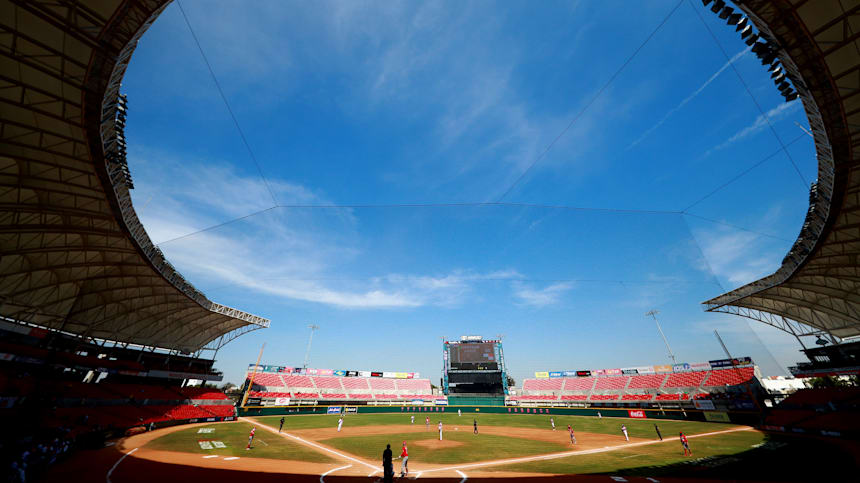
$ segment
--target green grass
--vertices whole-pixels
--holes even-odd
[[[164,435],[147,443],[145,447],[150,449],[202,454],[280,459],[298,461],[321,462],[329,462],[334,460],[324,454],[263,430],[258,429],[250,452],[245,450],[252,425],[247,423],[218,423],[205,426],[189,428]],[[222,441],[227,447],[208,450],[202,449],[198,443],[199,440]],[[202,428],[211,428],[215,430],[210,433],[197,433]]]
[[[437,413],[421,412],[407,413],[345,415],[344,420],[345,427],[356,426],[410,424],[410,416],[415,414],[415,425],[424,425],[424,418],[429,415],[432,428],[441,420],[445,426],[471,426],[473,418],[478,420],[478,425],[551,429],[549,415],[468,413],[459,416],[454,412]],[[620,435],[620,425],[625,424],[631,437],[652,439],[657,437],[653,425],[658,425],[664,438],[676,436],[680,430],[689,435],[723,430],[736,426],[731,424],[704,422],[665,420],[648,419],[644,420],[621,418],[600,418],[588,416],[573,416],[553,415],[557,428],[564,429],[570,423],[576,432],[587,432]],[[330,427],[336,427],[338,415],[287,415],[285,419],[284,431]],[[253,419],[277,429],[281,416],[266,416]]]
[[[572,456],[558,459],[486,468],[490,471],[512,471],[567,474],[610,473],[632,468],[670,465],[705,457],[732,455],[750,450],[764,440],[765,436],[761,433],[754,431],[740,431],[737,432],[691,439],[689,441],[694,457],[684,457],[678,437],[667,438],[663,443],[593,454]]]
[[[415,441],[432,440],[438,437],[436,432],[422,433],[400,433],[380,435],[333,438],[321,441],[322,443],[371,460],[379,460],[387,443],[392,445],[392,451],[399,455],[400,443],[405,440],[409,443],[409,460],[430,463],[460,463],[480,461],[492,459],[551,453],[569,449],[567,445],[519,438],[484,434],[475,435],[470,431],[455,432],[446,430],[444,440],[461,442],[462,445],[446,448],[433,449],[417,445]]]

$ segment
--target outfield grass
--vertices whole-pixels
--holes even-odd
[[[170,433],[153,440],[146,444],[146,448],[150,449],[181,452],[199,454],[267,458],[299,461],[318,462],[329,462],[334,460],[321,453],[262,430],[257,431],[251,451],[245,450],[252,425],[247,423],[218,423],[205,426],[189,428]],[[220,441],[227,447],[223,448],[202,449],[199,444],[199,440]],[[213,428],[213,433],[200,433],[201,428]]]
[[[370,460],[381,460],[381,456],[386,444],[391,444],[393,451],[399,456],[400,443],[405,440],[409,443],[409,461],[432,463],[462,463],[557,452],[569,449],[568,445],[513,437],[482,434],[475,435],[468,431],[457,432],[447,431],[444,436],[445,440],[458,442],[463,444],[452,447],[433,449],[416,444],[416,441],[437,439],[437,433],[399,433],[379,435],[331,438],[320,442]]]
[[[756,431],[740,431],[736,432],[690,439],[689,443],[694,455],[693,457],[685,457],[678,437],[667,438],[663,443],[593,454],[572,456],[550,460],[486,468],[490,471],[515,471],[541,473],[554,473],[563,474],[610,473],[632,468],[670,465],[702,458],[735,454],[749,451],[764,441],[765,435]]]
[[[442,413],[432,412],[344,415],[344,427],[356,426],[410,424],[410,416],[415,414],[415,425],[423,426],[425,416],[430,416],[432,430],[441,419],[446,428],[452,426],[471,427],[473,419],[478,419],[478,425],[550,429],[550,415],[528,414],[496,414],[466,413],[458,417],[455,411]],[[664,438],[677,437],[680,430],[689,435],[723,430],[736,426],[731,424],[704,422],[648,419],[643,420],[623,418],[599,418],[591,416],[575,416],[553,415],[557,428],[566,430],[567,425],[571,424],[576,432],[586,432],[621,435],[620,426],[625,424],[631,437],[656,439],[654,424],[658,425]],[[287,415],[285,419],[284,430],[336,427],[339,415]],[[261,423],[277,429],[281,416],[265,416],[253,418]]]

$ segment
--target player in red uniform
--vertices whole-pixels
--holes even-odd
[[[400,457],[402,459],[401,466],[401,478],[408,475],[408,454],[406,441],[403,441],[402,450]]]
[[[248,445],[246,446],[246,450],[250,450],[251,449],[251,445],[255,435],[256,427],[253,427],[249,435]]]
[[[680,432],[680,439],[682,446],[684,450],[684,455],[687,456],[692,456],[692,451],[690,450],[687,438],[683,433],[684,432]]]

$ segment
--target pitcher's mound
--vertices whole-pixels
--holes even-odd
[[[455,441],[445,440],[440,441],[437,439],[429,439],[416,441],[412,444],[431,449],[441,449],[455,447],[463,445],[463,443]]]

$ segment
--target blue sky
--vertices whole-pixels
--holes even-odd
[[[235,383],[266,341],[265,364],[301,365],[311,322],[317,325],[310,365],[335,369],[417,371],[437,382],[441,365],[440,336],[503,334],[508,367],[518,381],[534,372],[667,363],[666,349],[646,311],[656,309],[678,360],[691,362],[724,357],[711,332],[717,328],[735,355],[751,355],[767,374],[784,374],[784,367],[800,359],[797,342],[776,330],[732,316],[702,312],[700,302],[775,271],[799,230],[817,168],[812,140],[797,126],[807,124],[800,102],[784,103],[766,72],[735,32],[696,2],[684,2],[607,87],[600,90],[678,2],[528,2],[256,1],[251,3],[184,0],[182,4],[264,176],[263,181],[236,128],[176,3],[170,5],[142,38],[122,85],[131,106],[127,130],[135,207],[149,233],[183,274],[215,301],[272,319],[271,328],[243,336],[220,351],[217,365]],[[698,7],[735,69],[707,32],[693,9]],[[707,198],[702,198],[757,163],[756,167]],[[248,214],[255,215],[198,233],[202,229]],[[458,205],[501,200],[509,205]],[[446,206],[366,206],[435,203]],[[335,204],[353,208],[295,207]]]

